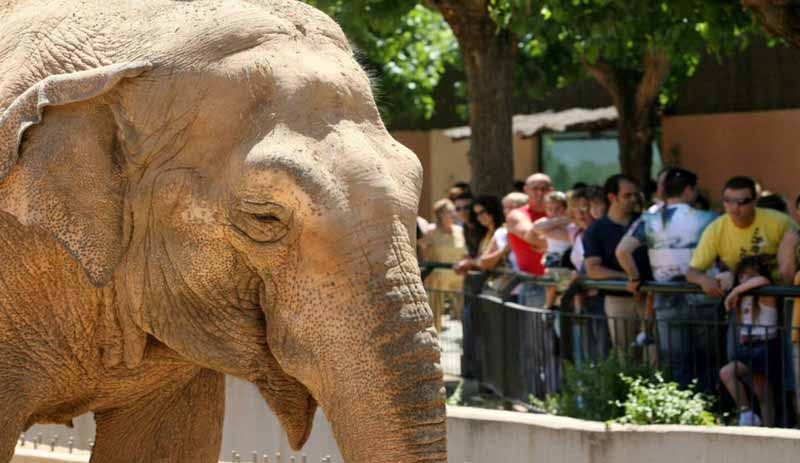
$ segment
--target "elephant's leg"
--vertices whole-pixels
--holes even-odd
[[[218,461],[221,443],[221,434],[224,415],[224,375],[208,370],[202,370],[189,380],[171,384],[126,407],[96,412],[97,432],[96,442],[90,463],[172,463],[176,462],[209,463]]]
[[[19,438],[25,427],[25,417],[7,414],[8,408],[3,408],[5,416],[0,416],[0,463],[6,463],[10,462],[14,454],[16,445]]]

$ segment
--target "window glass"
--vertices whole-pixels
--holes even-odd
[[[607,177],[620,172],[618,154],[617,135],[615,131],[608,131],[597,134],[586,132],[548,133],[541,134],[542,145],[541,158],[543,171],[552,178],[554,187],[561,191],[566,191],[576,182],[602,185]],[[661,158],[657,142],[653,142],[653,160],[651,176],[653,179],[661,168]]]

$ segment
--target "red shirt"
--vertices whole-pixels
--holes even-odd
[[[530,243],[515,235],[509,232],[508,236],[510,248],[516,257],[518,265],[521,271],[535,275],[545,275],[545,268],[542,263],[543,253],[535,251]],[[529,204],[514,210],[521,211],[527,215],[533,222],[547,215],[543,212],[532,211]]]

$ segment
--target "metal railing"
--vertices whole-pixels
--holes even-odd
[[[515,302],[511,289],[525,282],[527,287],[560,286],[556,279],[502,270],[487,273],[471,272],[465,276],[463,291],[453,295],[452,301],[463,301],[463,310],[448,306],[442,312],[441,338],[444,374],[473,379],[502,397],[526,401],[531,396],[542,399],[561,390],[565,363],[576,365],[604,360],[612,351],[620,352],[640,363],[661,371],[684,387],[694,379],[697,390],[716,397],[721,407],[735,413],[745,403],[758,410],[764,390],[772,390],[770,424],[781,426],[794,426],[796,422],[798,347],[800,328],[791,326],[792,297],[800,297],[800,287],[767,286],[748,293],[756,296],[777,298],[779,315],[777,327],[743,326],[726,313],[720,302],[702,298],[699,286],[678,282],[645,282],[639,291],[677,299],[677,315],[661,309],[649,314],[609,315],[604,308],[602,296],[589,296],[582,311],[553,311],[536,304]],[[569,297],[592,290],[626,295],[626,281],[603,281],[580,279],[571,285]],[[734,357],[749,358],[748,372],[735,370],[739,386],[732,395],[722,380],[722,370]],[[450,264],[422,263],[423,275],[437,268],[451,268]],[[746,329],[756,330],[765,328],[766,339],[746,335]],[[501,284],[486,285],[491,277]],[[689,317],[680,300],[691,309]],[[640,310],[646,304],[643,299],[638,305]],[[796,340],[791,343],[793,329]]]

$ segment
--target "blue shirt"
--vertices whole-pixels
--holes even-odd
[[[616,271],[624,271],[617,260],[615,252],[617,246],[628,230],[628,226],[621,225],[604,216],[592,224],[584,233],[582,239],[584,247],[584,259],[591,257],[600,257],[603,266]],[[644,247],[640,247],[632,254],[642,280],[651,280],[651,275],[647,252]],[[632,223],[636,223],[635,219]]]

